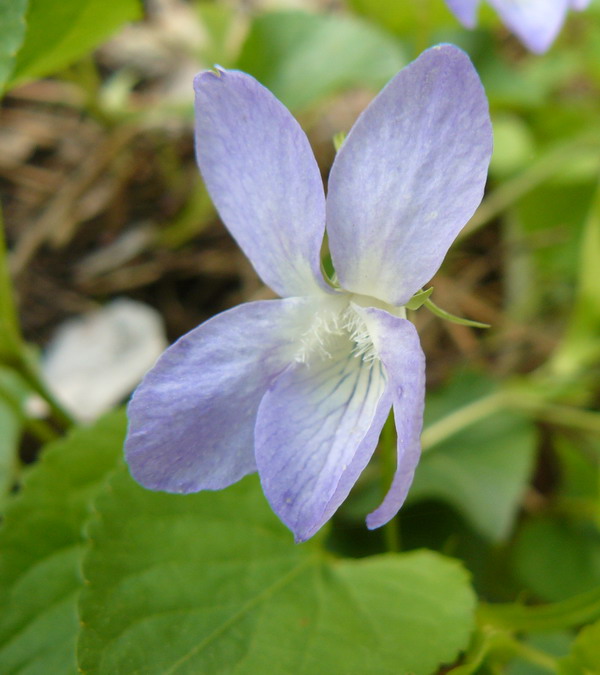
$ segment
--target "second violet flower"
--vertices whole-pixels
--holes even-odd
[[[429,49],[391,80],[358,119],[334,160],[325,197],[322,180],[307,138],[287,109],[251,76],[235,71],[202,72],[195,80],[197,157],[204,181],[223,220],[266,284],[284,299],[252,302],[221,313],[181,338],[167,350],[136,391],[129,407],[130,428],[125,452],[134,478],[149,489],[180,493],[222,489],[257,469],[270,506],[301,542],[309,538],[336,512],[370,459],[392,406],[398,435],[396,475],[384,502],[367,517],[368,528],[377,528],[393,518],[405,499],[419,458],[425,384],[424,357],[415,328],[406,318],[405,304],[436,273],[450,245],[481,201],[493,144],[485,91],[468,57],[456,47],[445,45]],[[325,228],[337,279],[333,284],[324,278],[319,260]]]
[[[589,5],[591,0],[486,0],[494,8],[506,26],[515,33],[526,47],[534,53],[543,53],[548,50],[560,31],[570,9],[581,11]],[[473,28],[477,21],[477,12],[482,0],[446,0],[449,7],[462,24],[469,28]]]

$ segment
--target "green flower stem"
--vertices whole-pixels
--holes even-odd
[[[71,415],[58,401],[54,396],[45,383],[36,364],[26,351],[26,347],[23,344],[23,351],[18,355],[16,359],[9,363],[23,378],[31,388],[35,392],[44,399],[50,408],[54,420],[62,427],[66,429],[76,424],[74,419]]]
[[[114,126],[115,122],[107,113],[104,109],[101,102],[100,97],[102,82],[93,54],[89,54],[79,59],[69,70],[65,71],[65,78],[79,86],[85,97],[85,110],[101,124],[107,128]]]
[[[453,675],[470,675],[476,672],[483,663],[491,648],[493,631],[487,628],[478,628],[475,631],[471,639],[471,643],[464,657],[462,665],[452,668],[449,672]]]
[[[25,429],[40,442],[44,444],[57,440],[60,436],[48,423],[43,420],[30,418],[25,421]]]
[[[512,653],[516,657],[533,664],[552,673],[558,673],[558,664],[557,659],[544,652],[514,638],[506,641],[506,646]]]
[[[73,425],[74,421],[71,416],[54,397],[44,382],[34,361],[28,352],[21,335],[10,275],[4,232],[4,226],[0,207],[0,360],[18,372],[33,390],[41,396],[49,405],[55,420],[62,426],[67,428]]]
[[[455,410],[425,428],[421,437],[422,451],[427,450],[475,423],[501,410],[509,410],[522,413],[534,418],[554,424],[600,435],[600,413],[571,406],[553,403],[544,399],[542,395],[530,395],[507,387]]]
[[[19,346],[22,342],[17,315],[8,263],[2,211],[0,206],[0,356],[11,356],[18,352]]]
[[[393,412],[391,412],[386,421],[383,428],[380,440],[381,473],[382,483],[382,491],[384,496],[388,491],[394,476],[397,462],[396,437]],[[398,517],[396,516],[383,526],[383,532],[387,550],[391,552],[399,552],[401,549],[401,544]]]
[[[558,672],[557,660],[553,657],[544,652],[518,640],[509,631],[487,625],[478,628],[472,641],[472,645],[467,653],[463,664],[449,671],[453,675],[471,675],[477,672],[484,663],[493,673],[495,668],[499,668],[498,672],[504,672],[501,666],[508,661],[517,658],[540,667],[549,672],[554,673]]]
[[[482,623],[501,628],[515,631],[536,632],[556,631],[571,628],[600,619],[600,587],[591,591],[583,593],[563,601],[541,606],[534,606],[530,607],[515,603],[499,604],[481,604],[478,610],[479,619]]]
[[[22,424],[26,430],[43,444],[58,439],[59,435],[53,427],[44,420],[26,416],[23,413],[23,407],[22,402],[9,391],[1,389],[0,392],[0,400],[11,408],[15,417],[22,420]]]
[[[443,417],[424,429],[421,438],[421,442],[423,451],[427,450],[467,427],[506,407],[507,403],[507,392],[499,391],[468,404]]]
[[[513,399],[509,401],[509,407],[522,411],[538,419],[559,425],[597,434],[600,434],[600,413],[589,410],[554,403],[532,396],[515,395]]]
[[[556,514],[559,518],[566,516],[571,519],[576,519],[584,521],[596,520],[600,516],[597,498],[571,497],[566,497],[554,496],[553,500],[546,510],[551,514]]]

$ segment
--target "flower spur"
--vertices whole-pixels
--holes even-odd
[[[220,216],[261,277],[282,299],[246,303],[221,313],[179,339],[162,356],[137,389],[130,404],[126,455],[133,477],[147,488],[179,493],[221,489],[258,470],[265,495],[276,513],[301,542],[309,538],[331,517],[347,495],[374,453],[383,424],[392,408],[398,433],[396,474],[383,503],[367,517],[368,528],[377,528],[392,518],[403,504],[419,458],[425,383],[424,357],[414,325],[405,318],[405,304],[437,271],[451,243],[481,202],[492,146],[488,106],[479,78],[467,56],[455,46],[443,45],[428,50],[393,78],[360,116],[338,152],[329,176],[327,200],[318,168],[305,134],[284,106],[251,76],[233,70],[205,71],[195,79],[197,162]],[[329,248],[338,281],[334,287],[321,274],[321,249],[326,223]]]

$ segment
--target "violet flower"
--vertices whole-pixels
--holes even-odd
[[[540,53],[547,51],[557,36],[566,18],[568,10],[572,9],[581,11],[589,5],[590,0],[488,0],[489,4],[494,7],[507,27],[516,34],[526,47],[533,52]],[[449,7],[459,20],[468,28],[473,28],[476,24],[476,16],[480,0],[446,0]]]
[[[336,511],[369,461],[392,405],[398,434],[396,475],[384,502],[366,519],[369,529],[383,525],[397,513],[407,493],[419,458],[425,383],[424,357],[414,325],[405,318],[405,304],[436,272],[453,240],[481,202],[492,145],[488,106],[481,83],[467,55],[452,45],[432,47],[392,79],[358,119],[337,155],[330,174],[327,201],[318,167],[304,133],[285,107],[250,75],[235,71],[202,72],[195,80],[197,157],[204,180],[221,217],[266,284],[284,299],[251,302],[223,312],[185,335],[166,351],[135,392],[129,407],[130,427],[125,451],[134,478],[149,489],[180,493],[221,489],[258,469],[265,495],[280,518],[301,542],[312,536]],[[337,281],[331,285],[322,274],[320,260],[325,224]]]

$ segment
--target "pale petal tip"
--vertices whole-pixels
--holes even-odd
[[[366,520],[366,525],[369,530],[374,530],[380,527],[386,523],[384,522],[380,522],[379,518],[375,517],[374,513],[367,515]]]
[[[437,55],[446,59],[451,58],[459,59],[465,61],[467,61],[472,68],[472,62],[470,56],[466,51],[454,44],[450,43],[440,43],[425,50],[421,56],[429,52],[437,52]]]
[[[307,541],[317,532],[319,527],[308,530],[296,531],[292,530],[294,537],[294,544],[300,544],[304,543]]]
[[[403,504],[403,502],[393,511],[386,509],[378,508],[366,516],[366,525],[369,530],[375,530],[385,525],[393,519],[399,512]]]
[[[197,91],[208,80],[217,80],[222,79],[226,74],[226,70],[218,64],[214,64],[212,68],[204,70],[195,75],[193,82],[194,90]]]

